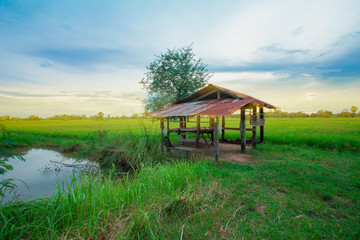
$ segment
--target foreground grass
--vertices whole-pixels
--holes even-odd
[[[307,131],[303,133],[299,130],[309,128],[311,122],[293,122],[289,125],[279,122],[267,126],[266,139],[268,143],[258,145],[257,149],[250,150],[255,165],[240,165],[224,162],[218,164],[211,161],[187,162],[172,161],[169,156],[160,154],[158,150],[159,141],[156,136],[133,133],[122,135],[111,133],[101,138],[98,133],[86,134],[83,139],[69,133],[64,137],[59,133],[29,131],[13,135],[18,138],[23,137],[32,139],[36,144],[58,148],[63,150],[100,158],[110,167],[128,162],[142,167],[133,168],[135,173],[120,179],[104,174],[93,179],[84,177],[82,186],[72,181],[71,192],[60,191],[51,198],[23,203],[19,202],[10,205],[0,206],[0,239],[44,239],[55,238],[70,239],[74,238],[97,239],[237,239],[245,238],[256,239],[327,239],[331,238],[352,239],[360,239],[360,160],[358,144],[358,122],[349,120],[348,125],[338,119],[334,121],[312,126],[314,135],[308,135],[311,140],[303,139]],[[341,133],[348,128],[344,138]],[[294,134],[293,128],[297,129],[298,134]],[[290,138],[281,140],[284,135]],[[326,136],[332,139],[326,141]],[[275,133],[285,131],[279,135]]]
[[[252,152],[257,165],[239,165],[223,162],[219,165],[213,162],[203,161],[195,163],[186,162],[170,163],[142,169],[132,177],[126,177],[121,181],[108,177],[100,177],[93,179],[83,179],[84,185],[78,185],[73,181],[72,191],[60,193],[49,199],[11,205],[1,207],[0,221],[2,226],[0,234],[4,239],[43,238],[129,239],[174,239],[183,237],[183,239],[233,239],[246,238],[289,239],[331,238],[356,239],[360,238],[360,169],[360,158],[358,154],[323,150],[315,148],[264,144]]]

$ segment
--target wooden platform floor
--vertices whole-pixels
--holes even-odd
[[[226,161],[234,163],[250,165],[256,164],[256,162],[255,161],[251,159],[251,155],[246,153],[241,153],[240,151],[240,147],[242,147],[238,144],[220,143],[219,144],[220,156],[220,160],[222,161]],[[215,151],[213,146],[208,146],[204,143],[201,143],[199,148],[198,148],[189,155],[192,157],[198,159],[205,157],[211,160],[214,160]],[[183,146],[193,147],[193,144],[189,143],[188,145],[187,143]],[[251,145],[247,145],[247,149],[251,148]]]

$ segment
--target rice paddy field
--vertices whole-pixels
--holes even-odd
[[[344,119],[337,118],[317,119],[266,119],[265,142],[248,151],[251,156],[251,164],[241,165],[224,161],[216,162],[211,159],[180,159],[160,150],[159,122],[148,119],[138,120],[116,120],[94,121],[90,120],[58,121],[53,120],[6,122],[9,138],[23,145],[54,149],[99,162],[103,171],[95,177],[83,176],[81,183],[73,179],[66,192],[59,186],[52,197],[27,202],[17,201],[0,206],[0,239],[331,239],[360,239],[360,118]],[[238,127],[238,119],[229,118],[226,126]],[[238,133],[229,131],[225,134],[236,139]]]

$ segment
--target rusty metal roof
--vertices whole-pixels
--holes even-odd
[[[259,106],[263,106],[269,108],[276,108],[273,106],[248,96],[242,99],[220,99],[199,101],[174,104],[165,108],[149,113],[146,115],[159,118],[177,116],[188,116],[203,115],[211,117],[220,116],[227,116],[232,114],[241,108],[250,104],[254,104]]]
[[[209,85],[190,95],[178,101],[174,104],[165,108],[150,113],[146,113],[146,115],[160,118],[164,117],[179,116],[187,116],[204,115],[212,117],[219,116],[227,116],[232,114],[236,111],[250,104],[261,106],[268,108],[277,108],[272,105],[247,95],[231,90],[211,84]],[[216,98],[220,97],[220,99]]]

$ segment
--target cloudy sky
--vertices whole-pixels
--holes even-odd
[[[193,44],[193,50],[208,66],[208,70],[214,73],[211,83],[232,89],[261,99],[279,107],[284,111],[298,111],[311,112],[322,109],[338,112],[353,105],[360,105],[360,5],[358,0],[246,1],[194,1],[137,0],[129,1],[107,0],[43,0],[39,1],[9,0],[0,0],[0,115],[25,116],[36,114],[44,117],[62,113],[77,114],[95,114],[100,111],[113,115],[131,114],[144,111],[139,100],[146,94],[139,83],[149,63],[159,54],[168,50]]]

